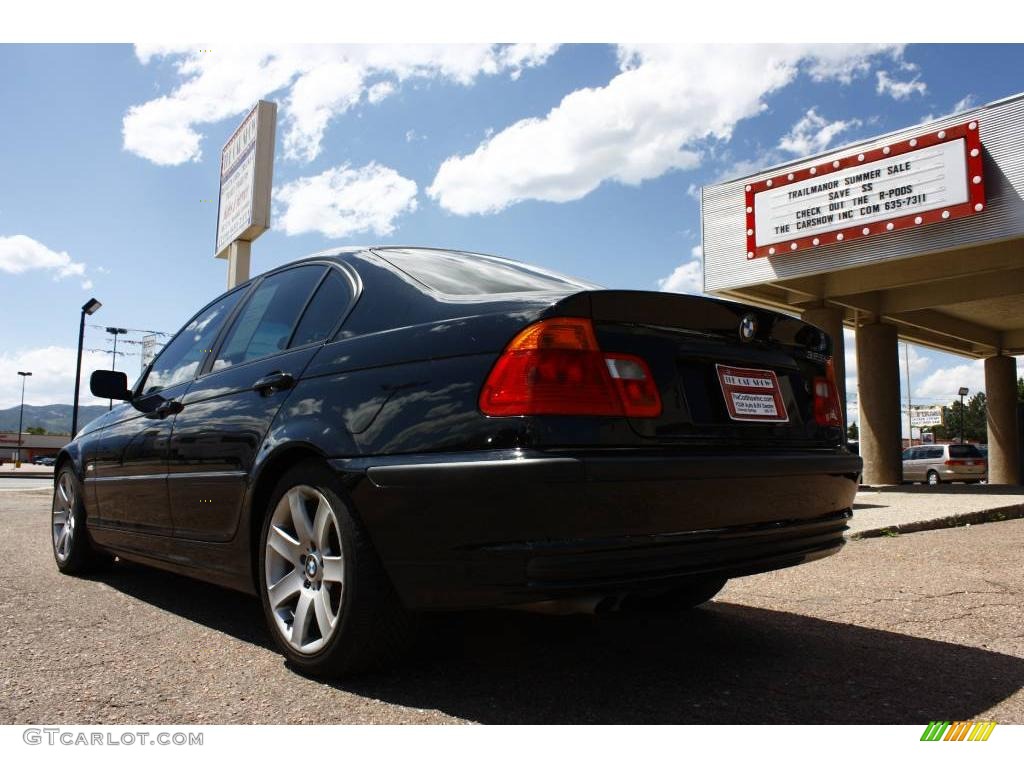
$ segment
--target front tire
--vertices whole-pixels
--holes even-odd
[[[55,481],[51,517],[51,539],[55,561],[60,572],[72,575],[85,574],[109,567],[113,561],[112,556],[97,549],[91,540],[87,529],[86,512],[82,499],[81,486],[70,464],[66,464],[61,467]]]
[[[335,677],[381,667],[399,656],[412,638],[412,623],[383,568],[345,492],[333,472],[317,462],[304,462],[286,471],[271,497],[260,538],[258,577],[260,594],[266,621],[278,647],[295,668],[308,675]]]

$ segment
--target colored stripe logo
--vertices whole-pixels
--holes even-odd
[[[920,739],[922,741],[987,741],[997,723],[993,721],[931,721],[926,728]]]

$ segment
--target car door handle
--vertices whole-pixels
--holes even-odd
[[[156,419],[163,419],[167,417],[181,412],[184,408],[183,404],[179,401],[173,400],[168,400],[159,405],[155,410],[145,414],[147,418]]]
[[[259,392],[264,395],[268,395],[274,392],[288,389],[294,386],[295,380],[293,376],[287,372],[277,371],[258,379],[252,386],[252,389]]]

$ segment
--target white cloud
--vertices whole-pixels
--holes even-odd
[[[939,369],[935,371],[914,388],[914,395],[951,402],[957,399],[957,391],[962,386],[969,387],[971,394],[985,390],[984,371],[984,360],[973,360],[962,364]]]
[[[961,99],[957,101],[953,107],[952,112],[954,114],[969,110],[977,106],[978,102],[974,94],[969,93]]]
[[[172,92],[130,108],[124,116],[122,126],[124,149],[160,165],[176,165],[201,159],[203,137],[197,127],[243,114],[259,99],[281,92],[283,147],[288,158],[308,161],[318,156],[327,124],[364,99],[375,105],[395,91],[396,83],[411,78],[441,78],[469,86],[479,75],[494,75],[505,71],[515,78],[523,68],[542,65],[557,46],[489,45],[357,45],[217,46],[212,52],[200,53],[197,45],[135,47],[137,57],[144,66],[159,56],[173,61],[181,82]]]
[[[483,141],[471,154],[446,158],[427,193],[446,209],[457,214],[490,213],[527,199],[561,202],[582,198],[606,180],[635,185],[671,170],[693,168],[701,162],[700,143],[707,139],[728,140],[736,123],[765,110],[764,97],[791,82],[804,66],[813,78],[847,80],[868,70],[872,57],[882,52],[898,57],[900,47],[860,46],[620,46],[619,55],[621,70],[606,86],[581,89],[568,94],[545,116],[522,119]]]
[[[906,381],[907,365],[909,359],[909,367],[912,380],[918,377],[931,366],[932,360],[919,351],[921,348],[913,344],[907,345],[901,341],[899,348],[899,362],[901,381]]]
[[[288,235],[317,232],[333,238],[342,238],[362,232],[370,232],[384,237],[394,231],[394,221],[399,215],[417,210],[417,184],[413,181],[403,177],[394,170],[375,163],[371,163],[358,169],[352,169],[346,163],[317,175],[300,178],[286,184],[275,192],[275,200],[284,208],[278,220]]]
[[[28,236],[19,234],[5,237],[0,235],[0,271],[12,274],[19,274],[32,270],[51,270],[56,280],[72,276],[84,276],[86,264],[73,261],[66,251],[55,251]]]
[[[791,129],[789,133],[780,140],[779,149],[800,156],[816,154],[825,150],[838,135],[861,124],[859,119],[829,121],[817,113],[815,108],[811,108]]]
[[[21,394],[21,377],[17,376],[17,371],[32,371],[32,376],[25,381],[25,403],[33,405],[43,405],[72,402],[77,349],[71,347],[50,346],[39,348],[0,353],[0,408],[6,408],[20,404]],[[110,357],[108,353],[84,351],[83,354],[81,404],[93,404],[101,402],[91,396],[88,390],[88,380],[93,370],[110,368]],[[130,370],[129,379],[133,378]]]
[[[371,104],[378,104],[394,92],[395,86],[393,82],[387,81],[381,81],[374,84],[367,89],[367,101]]]
[[[897,100],[904,100],[915,94],[924,95],[927,91],[927,85],[916,74],[910,81],[900,81],[893,79],[885,70],[881,70],[876,73],[877,82],[876,89],[877,94],[887,94]]]
[[[703,254],[701,245],[696,245],[691,250],[691,258],[674,269],[670,275],[658,281],[659,290],[669,292],[692,294],[702,294],[704,286],[703,277]]]

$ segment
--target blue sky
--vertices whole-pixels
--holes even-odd
[[[694,291],[699,288],[699,186],[732,175],[1018,93],[1024,47],[1001,45],[647,47],[583,46],[364,46],[233,49],[212,43],[167,48],[95,45],[0,45],[0,180],[0,296],[4,319],[0,345],[0,408],[18,403],[17,369],[33,370],[25,401],[37,404],[70,401],[79,305],[93,294],[104,303],[93,323],[174,332],[193,311],[224,289],[225,263],[213,257],[219,149],[251,103],[262,96],[280,102],[273,227],[253,245],[253,274],[337,243],[428,244],[500,253],[616,287]],[[945,392],[955,378],[977,389],[984,382],[977,363],[912,347],[915,400],[949,402]],[[89,328],[87,349],[109,347],[102,329]],[[118,367],[137,374],[139,357],[127,356]],[[111,358],[94,351],[84,367],[99,367]]]

